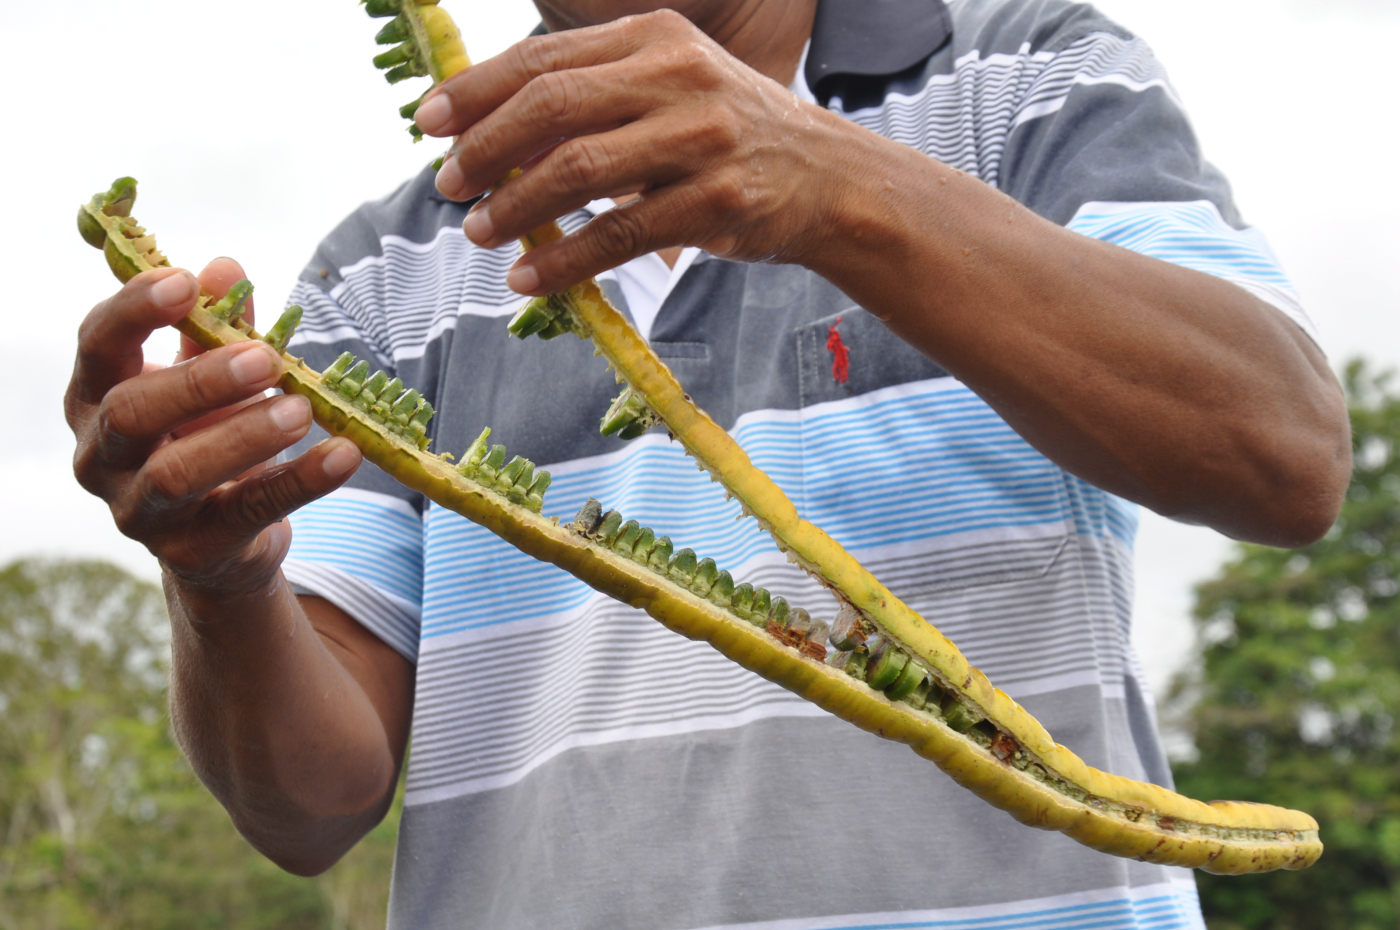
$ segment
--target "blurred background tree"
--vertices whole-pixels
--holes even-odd
[[[1400,926],[1400,743],[1394,726],[1400,711],[1400,597],[1400,402],[1389,374],[1376,375],[1354,361],[1344,375],[1351,406],[1356,468],[1339,521],[1320,543],[1294,552],[1245,544],[1215,579],[1199,586],[1195,614],[1202,659],[1200,668],[1177,679],[1168,711],[1195,741],[1196,759],[1174,766],[1178,788],[1192,797],[1254,799],[1310,811],[1320,822],[1326,852],[1311,870],[1246,877],[1199,876],[1199,886],[1211,930],[1331,930],[1378,930]]]
[[[399,807],[337,867],[314,881],[285,874],[250,848],[195,776],[171,737],[167,707],[168,629],[160,590],[104,563],[20,561],[0,571],[0,913],[2,930],[144,928],[383,928]]]

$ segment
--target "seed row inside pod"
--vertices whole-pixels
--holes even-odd
[[[540,513],[543,506],[543,497],[551,483],[551,474],[542,468],[536,471],[534,463],[518,455],[506,461],[506,448],[503,444],[487,445],[491,429],[486,427],[463,454],[458,470],[462,476],[475,481],[483,486],[536,513]]]
[[[405,389],[401,378],[392,378],[381,369],[371,374],[368,360],[357,360],[350,352],[343,352],[322,374],[322,384],[335,389],[342,397],[393,433],[413,443],[421,450],[426,450],[431,441],[426,434],[428,425],[434,413],[432,405],[415,389]]]
[[[376,44],[394,46],[373,58],[374,65],[384,71],[386,80],[393,84],[416,77],[430,77],[437,82],[465,67],[468,61],[460,35],[450,16],[437,7],[437,0],[362,0],[369,16],[379,18],[392,17],[375,36]],[[424,97],[421,96],[401,107],[399,113],[411,121]],[[408,130],[416,142],[424,137],[416,123],[410,123]]]
[[[524,339],[536,334],[547,341],[568,332],[585,339],[591,335],[582,322],[569,295],[564,292],[533,298],[523,304],[507,325],[508,332],[519,338]]]
[[[781,596],[773,597],[767,589],[744,583],[736,584],[728,571],[720,570],[712,558],[699,558],[691,548],[675,550],[671,540],[613,510],[604,511],[599,501],[589,498],[569,526],[599,546],[630,559],[764,631],[775,639],[818,661],[824,661],[893,701],[900,701],[942,720],[954,731],[966,735],[984,748],[1000,747],[999,758],[1012,759],[1021,748],[1011,737],[999,731],[977,709],[958,697],[956,690],[946,686],[909,653],[878,634],[872,622],[844,600],[834,621],[814,619],[806,609],[793,607]],[[828,642],[835,650],[828,659]]]
[[[832,622],[813,619],[806,609],[791,607],[784,598],[747,583],[735,584],[729,572],[719,569],[713,559],[697,557],[691,548],[675,550],[671,540],[613,510],[604,511],[598,500],[589,498],[568,527],[596,545],[631,560],[760,629],[779,642],[829,666],[915,712],[935,720],[1004,763],[1066,797],[1134,823],[1146,813],[1142,808],[1093,794],[1059,776],[1021,746],[1015,738],[992,723],[955,688],[939,679],[912,655],[878,633],[872,622],[846,601]],[[1241,837],[1239,828],[1216,828],[1206,823],[1183,828],[1224,839]],[[1258,839],[1273,839],[1276,831],[1265,829],[1243,832]],[[828,655],[827,642],[837,649]]]

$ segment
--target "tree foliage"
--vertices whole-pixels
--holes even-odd
[[[1363,930],[1400,927],[1400,736],[1394,727],[1400,708],[1400,401],[1387,375],[1373,376],[1358,362],[1346,371],[1357,466],[1339,521],[1321,542],[1296,552],[1245,544],[1217,578],[1197,588],[1196,624],[1203,655],[1198,673],[1179,680],[1173,699],[1200,754],[1197,760],[1176,766],[1178,788],[1193,797],[1253,799],[1306,810],[1319,820],[1326,852],[1311,870],[1244,877],[1199,876],[1202,897],[1211,930],[1344,928]]]
[[[0,930],[156,928],[382,928],[398,811],[327,875],[308,881],[284,873],[250,848],[195,777],[171,736],[167,710],[168,631],[160,590],[104,563],[26,561],[0,569]]]

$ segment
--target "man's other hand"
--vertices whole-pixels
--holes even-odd
[[[178,581],[229,593],[262,589],[270,585],[291,541],[285,515],[342,484],[360,463],[360,452],[346,439],[330,439],[292,462],[277,467],[270,461],[306,434],[312,423],[308,401],[298,396],[264,397],[282,372],[276,352],[259,341],[203,352],[185,339],[177,362],[167,368],[143,362],[142,345],[153,329],[173,323],[190,310],[202,287],[218,297],[244,275],[236,262],[222,258],[210,264],[198,279],[184,270],[159,269],[143,273],[93,309],[81,326],[75,370],[65,398],[66,417],[77,438],[73,469],[82,486],[108,503],[119,530],[147,547]]]

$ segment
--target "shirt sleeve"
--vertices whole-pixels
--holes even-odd
[[[1085,35],[1051,36],[1038,54],[1039,71],[1018,102],[1001,167],[1000,188],[1036,212],[1076,232],[1233,282],[1280,310],[1317,342],[1316,328],[1303,309],[1294,288],[1261,232],[1242,221],[1224,175],[1204,159],[1191,124],[1160,63],[1143,40],[1125,34],[1095,31]]]
[[[321,596],[339,607],[407,659],[416,663],[420,633],[423,578],[423,499],[366,461],[343,487],[295,512],[290,519],[294,537],[282,572],[299,593]],[[347,273],[354,264],[382,261],[378,240],[364,210],[350,217],[320,247],[297,284],[289,302],[303,306],[303,319],[287,350],[322,371],[345,351],[393,375],[399,374],[390,353],[383,303],[372,294],[357,294]],[[318,425],[286,454],[297,455],[328,436]]]

